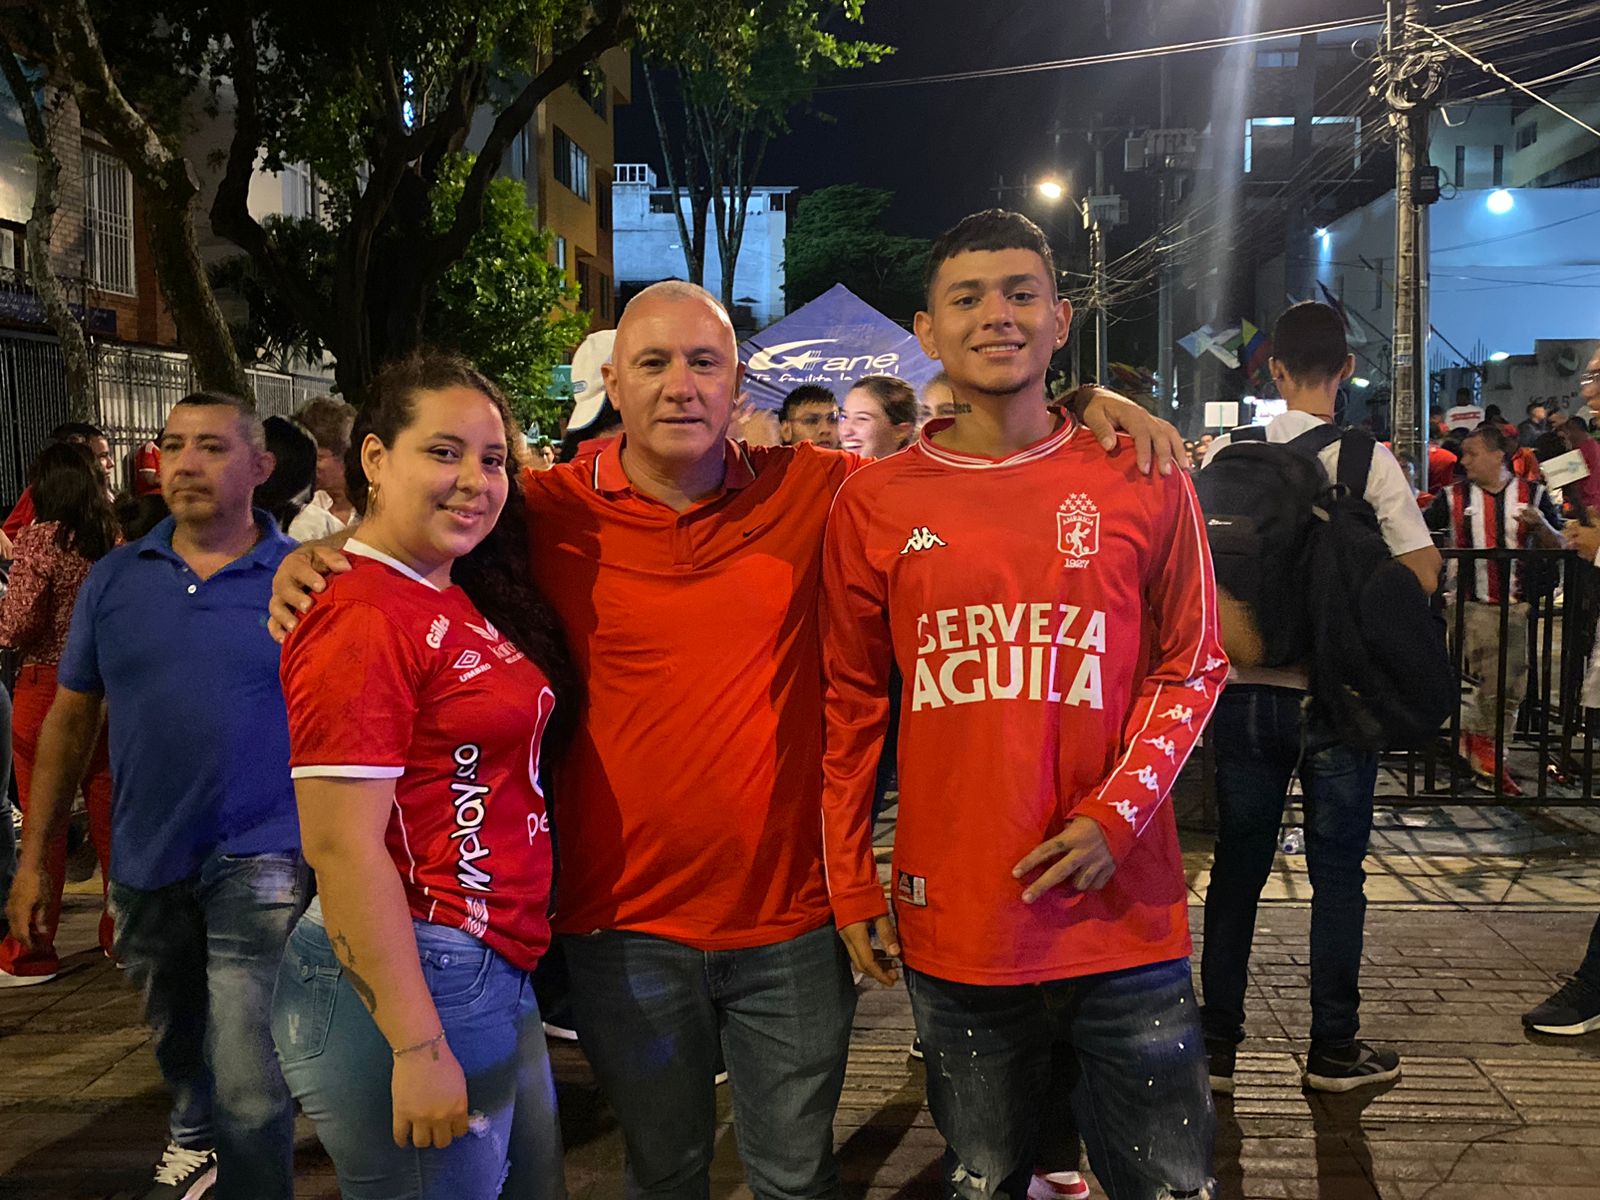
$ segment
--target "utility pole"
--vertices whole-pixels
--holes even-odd
[[[1158,210],[1158,232],[1160,241],[1157,247],[1158,263],[1158,366],[1157,413],[1165,418],[1170,417],[1175,390],[1173,348],[1174,342],[1172,276],[1166,244],[1166,233],[1170,208],[1170,174],[1164,161],[1160,164]],[[1163,54],[1159,61],[1160,83],[1160,128],[1164,130],[1168,127],[1170,101],[1170,59]]]
[[[1428,206],[1437,196],[1437,187],[1424,178],[1432,101],[1443,78],[1437,55],[1428,53],[1427,40],[1412,27],[1429,19],[1432,0],[1386,0],[1385,92],[1396,137],[1396,272],[1391,374],[1394,449],[1410,453],[1414,461],[1423,462],[1429,420],[1427,351],[1429,270],[1427,260]]]
[[[1089,234],[1096,328],[1095,341],[1096,352],[1095,357],[1096,383],[1103,387],[1108,379],[1108,329],[1106,263],[1104,236],[1100,221],[1091,211],[1091,201],[1087,197],[1083,199],[1084,222]],[[1094,152],[1095,170],[1094,196],[1105,195],[1104,162],[1104,145],[1099,137],[1098,120],[1090,135]]]

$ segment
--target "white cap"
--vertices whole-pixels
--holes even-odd
[[[611,359],[616,330],[600,330],[589,335],[577,349],[572,362],[572,385],[576,404],[568,420],[568,430],[583,430],[601,415],[606,398],[601,367]]]

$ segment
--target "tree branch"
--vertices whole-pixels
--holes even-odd
[[[557,54],[551,61],[498,116],[470,172],[449,229],[431,239],[424,251],[426,256],[425,279],[435,278],[466,251],[467,245],[482,225],[485,194],[513,137],[531,120],[538,105],[559,87],[575,78],[584,66],[621,41],[628,16],[629,0],[596,0],[596,21],[576,43]]]
[[[210,213],[213,231],[233,242],[251,258],[302,317],[304,324],[326,343],[330,338],[334,317],[332,309],[312,284],[309,275],[280,255],[270,235],[248,210],[249,189],[262,140],[257,55],[252,15],[243,11],[232,23],[229,33],[234,48],[232,76],[236,99],[233,131],[224,174],[220,182]]]

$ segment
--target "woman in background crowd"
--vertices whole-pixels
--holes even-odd
[[[93,565],[117,543],[117,529],[101,466],[83,443],[62,442],[45,447],[30,472],[30,487],[37,518],[17,535],[10,585],[0,603],[0,643],[20,652],[22,662],[15,687],[13,721],[14,763],[21,809],[27,813],[31,780],[40,733],[56,693],[56,669],[65,644],[77,593]],[[53,942],[60,916],[67,846],[65,829],[49,851],[50,904],[31,951],[8,936],[0,944],[0,988],[48,982],[60,968]],[[98,855],[103,890],[109,877],[111,778],[103,730],[82,780],[91,837]],[[99,943],[108,956],[112,955],[113,929],[109,913],[101,912]]]
[[[284,644],[282,672],[305,857],[317,873],[319,893],[291,937],[277,983],[272,1029],[289,1088],[315,1124],[347,1195],[455,1199],[502,1195],[540,1199],[564,1195],[554,1089],[530,973],[547,947],[552,842],[538,770],[567,668],[553,620],[529,581],[527,520],[510,455],[517,434],[504,397],[481,373],[460,357],[428,353],[386,367],[375,377],[356,431],[348,488],[362,516],[359,537],[345,543],[354,569],[337,577]]]
[[[295,420],[311,434],[317,445],[315,490],[311,498],[285,532],[298,541],[316,540],[349,527],[357,519],[354,506],[348,496],[345,463],[356,413],[353,406],[330,395],[313,397],[295,415]]]

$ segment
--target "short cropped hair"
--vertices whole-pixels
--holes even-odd
[[[785,421],[791,420],[795,411],[800,407],[809,404],[824,403],[833,407],[837,407],[837,398],[831,390],[820,385],[806,384],[795,388],[785,396],[781,407],[780,420]]]
[[[1053,255],[1048,239],[1041,228],[1023,214],[996,208],[969,215],[938,237],[931,246],[924,277],[924,291],[930,302],[933,284],[939,269],[945,261],[958,254],[975,251],[1027,250],[1038,254],[1043,261],[1053,295],[1057,290],[1057,278]]]
[[[885,375],[870,375],[857,379],[850,390],[860,389],[867,391],[877,402],[891,425],[914,424],[917,416],[917,397],[910,385],[898,377]]]
[[[319,449],[330,451],[342,458],[349,448],[352,429],[357,416],[356,407],[327,393],[310,398],[294,415],[294,419],[312,435]]]
[[[1518,443],[1506,435],[1503,428],[1497,424],[1486,421],[1472,430],[1464,440],[1478,439],[1485,447],[1498,454],[1509,464],[1518,447]]]
[[[90,423],[79,421],[69,421],[57,427],[51,432],[50,439],[54,442],[87,442],[98,439],[105,440],[106,435],[101,428]]]
[[[1314,301],[1305,301],[1292,306],[1281,315],[1272,332],[1272,355],[1295,380],[1305,383],[1324,381],[1342,372],[1349,354],[1344,321],[1336,310],[1327,304]]]
[[[232,409],[237,416],[248,441],[255,450],[264,451],[266,447],[266,437],[263,423],[253,403],[242,398],[221,392],[197,392],[187,395],[178,401],[174,407],[224,407]]]

